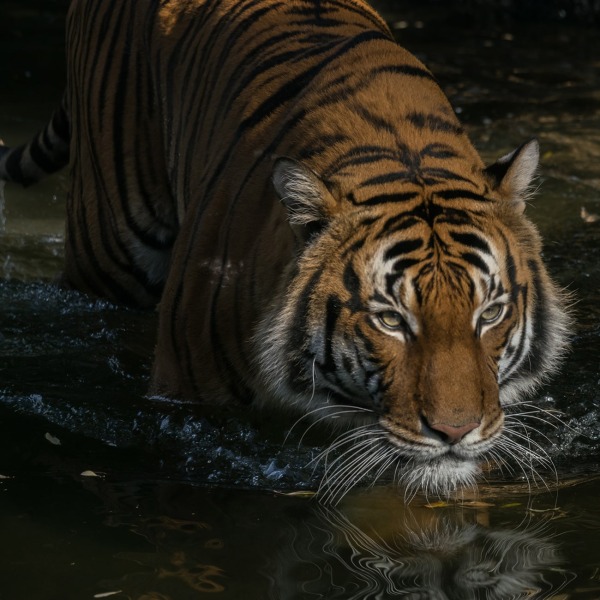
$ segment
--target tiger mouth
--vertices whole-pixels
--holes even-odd
[[[494,444],[494,440],[461,441],[455,445],[406,431],[400,431],[396,426],[392,430],[380,421],[385,437],[403,459],[403,465],[397,472],[398,481],[402,484],[409,495],[417,491],[439,497],[448,497],[461,489],[474,486],[481,472],[480,463],[487,450]]]
[[[425,435],[421,435],[400,429],[396,426],[391,426],[382,419],[379,423],[383,430],[387,441],[396,448],[400,455],[418,462],[436,460],[461,461],[472,462],[481,458],[494,443],[497,436],[496,432],[489,438],[472,441],[462,440],[455,444],[450,444],[441,440],[437,440]]]

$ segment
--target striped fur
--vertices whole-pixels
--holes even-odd
[[[538,161],[538,143],[532,140],[486,169],[432,75],[415,57],[396,44],[383,21],[363,0],[74,0],[68,16],[68,88],[62,110],[31,145],[0,153],[0,177],[28,183],[67,160],[63,141],[70,130],[71,187],[67,207],[65,283],[90,293],[139,306],[152,306],[160,297],[160,319],[151,393],[191,398],[274,401],[351,427],[336,443],[343,451],[336,468],[328,474],[332,499],[364,474],[394,466],[406,483],[441,492],[473,479],[477,460],[501,437],[503,406],[530,392],[555,365],[563,352],[568,325],[563,296],[549,278],[541,259],[541,240],[522,211]]]

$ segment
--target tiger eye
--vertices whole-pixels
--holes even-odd
[[[493,304],[487,308],[482,312],[480,316],[481,320],[488,322],[495,321],[500,315],[503,309],[503,304]]]
[[[384,326],[390,329],[398,329],[402,327],[404,323],[404,319],[398,312],[392,311],[384,311],[378,314],[379,319]]]

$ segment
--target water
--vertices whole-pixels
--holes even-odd
[[[546,258],[555,277],[574,293],[577,325],[566,367],[533,400],[538,412],[527,419],[542,432],[534,439],[554,461],[558,473],[541,472],[549,489],[513,464],[514,472],[490,473],[480,489],[441,506],[418,496],[408,508],[393,485],[352,492],[336,509],[325,509],[310,497],[321,476],[314,460],[328,443],[328,433],[314,429],[304,438],[301,424],[286,438],[291,421],[284,415],[217,411],[145,398],[157,316],[96,301],[52,285],[61,268],[66,172],[24,191],[8,185],[0,218],[0,513],[3,545],[0,551],[0,600],[94,598],[183,600],[217,592],[222,598],[268,599],[491,598],[600,599],[599,497],[600,394],[600,222],[583,222],[580,211],[600,215],[600,88],[597,31],[581,23],[514,21],[506,13],[472,12],[457,18],[449,7],[434,2],[418,7],[389,2],[380,5],[401,41],[430,66],[449,95],[485,158],[492,161],[535,134],[542,146],[540,189],[527,209],[544,234]],[[43,124],[60,97],[63,78],[62,21],[66,2],[5,1],[0,10],[0,137],[9,145],[24,140]]]

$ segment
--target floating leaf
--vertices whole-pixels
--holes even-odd
[[[99,477],[103,476],[91,470],[85,470],[79,474],[82,476],[85,477]]]
[[[496,506],[492,503],[481,501],[477,501],[474,500],[470,501],[466,501],[461,503],[461,506],[465,507],[478,508],[485,508],[492,507]]]
[[[298,491],[286,492],[276,492],[277,494],[285,496],[297,497],[308,498],[314,497],[317,493],[315,491],[305,490],[296,490]]]
[[[60,440],[56,437],[50,434],[51,433],[46,433],[45,435],[45,439],[52,444],[57,446],[61,445],[61,444]]]
[[[439,501],[434,502],[423,505],[427,508],[431,508],[432,509],[437,508],[441,508],[449,506],[447,502],[439,500],[441,501]]]

